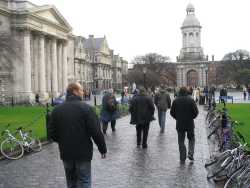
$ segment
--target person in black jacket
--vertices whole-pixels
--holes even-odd
[[[179,92],[179,96],[173,101],[170,113],[173,118],[176,119],[176,127],[178,135],[178,140],[180,156],[180,161],[182,164],[185,163],[186,158],[186,154],[185,137],[187,131],[187,136],[189,141],[188,146],[188,157],[192,163],[194,159],[193,157],[194,153],[195,140],[194,129],[194,120],[197,116],[199,112],[196,104],[194,100],[189,96],[188,97],[188,92],[186,87],[182,87]]]
[[[132,99],[130,104],[129,111],[131,114],[131,124],[136,124],[137,140],[137,146],[140,147],[142,134],[143,132],[142,146],[143,148],[147,148],[147,140],[150,122],[153,120],[154,120],[154,112],[155,108],[153,103],[152,98],[146,95],[146,91],[144,88],[140,88],[139,90],[139,94]]]
[[[82,187],[91,188],[91,162],[93,154],[93,146],[91,138],[92,138],[97,146],[102,158],[106,158],[106,153],[107,151],[105,142],[104,137],[101,131],[99,121],[96,115],[90,106],[86,104],[82,101],[83,93],[83,89],[79,83],[73,83],[68,85],[67,92],[66,101],[62,104],[56,107],[52,112],[49,124],[48,131],[51,139],[58,143],[59,147],[60,155],[64,165],[66,178],[68,188],[71,187]]]

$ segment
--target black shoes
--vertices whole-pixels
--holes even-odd
[[[194,161],[194,160],[193,156],[189,155],[188,154],[188,158],[192,164]]]
[[[147,147],[147,144],[143,144],[142,147],[144,149],[148,148]]]
[[[180,164],[183,165],[185,164],[185,160],[180,160]]]

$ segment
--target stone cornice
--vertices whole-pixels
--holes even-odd
[[[191,25],[189,26],[182,26],[181,28],[182,30],[188,28],[197,28],[201,29],[202,27],[203,26],[199,26],[193,25],[194,26]]]
[[[11,16],[11,12],[8,10],[2,7],[0,7],[0,14],[6,15],[7,16]]]
[[[20,15],[13,15],[13,17],[11,22],[12,24],[10,25],[14,28],[19,29],[27,29],[36,31],[41,32],[45,34],[50,35],[67,40],[70,33],[69,34],[68,30],[56,24],[52,24],[51,22],[46,22],[46,20],[44,20],[36,16],[27,14],[22,14]],[[49,29],[46,30],[44,26],[42,25],[46,25]]]
[[[32,15],[28,14],[28,17],[33,19],[42,23],[50,26],[55,27],[60,30],[64,32],[68,32],[67,33],[71,32],[72,29],[71,28],[67,28],[55,23],[50,21],[51,20],[41,17],[37,16],[39,15],[31,14]]]

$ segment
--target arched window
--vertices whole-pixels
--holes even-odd
[[[184,37],[187,37],[187,33],[184,33]]]
[[[193,37],[193,32],[190,32],[189,35],[191,37]]]

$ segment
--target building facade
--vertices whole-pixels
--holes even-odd
[[[11,98],[17,102],[32,101],[37,93],[41,99],[47,99],[50,97],[55,97],[65,92],[68,82],[78,81],[85,87],[90,90],[95,89],[107,89],[112,87],[113,64],[106,38],[94,38],[94,36],[89,36],[89,38],[79,37],[73,35],[71,26],[53,5],[38,6],[26,0],[0,0],[0,33],[2,38],[10,41],[6,43],[0,43],[3,50],[0,56],[0,103],[3,103]]]
[[[177,74],[177,87],[183,86],[198,87],[203,87],[208,85],[208,68],[210,63],[208,60],[208,56],[205,57],[203,50],[201,46],[201,26],[198,20],[195,15],[195,9],[192,4],[188,4],[186,11],[186,17],[183,23],[181,28],[182,34],[182,48],[180,54],[177,58],[176,68]]]

